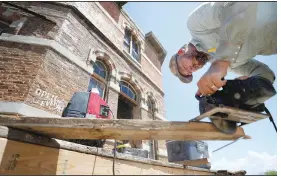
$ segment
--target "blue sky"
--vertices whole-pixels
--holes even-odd
[[[198,88],[196,84],[199,79],[207,69],[209,65],[206,65],[202,70],[195,73],[192,84],[183,84],[170,73],[168,65],[170,58],[183,44],[188,43],[191,38],[190,34],[186,26],[186,22],[189,14],[203,2],[129,2],[123,7],[144,33],[151,31],[153,32],[167,51],[167,56],[162,66],[163,79],[163,83],[165,94],[165,102],[166,118],[170,121],[187,121],[199,114],[198,105],[198,101],[193,97]],[[249,174],[257,174],[265,170],[272,168],[276,168],[277,141],[277,136],[273,127],[268,118],[244,127],[245,133],[253,138],[250,140],[241,140],[221,150],[211,154],[211,162],[214,169],[219,168],[221,169],[226,168],[230,170],[247,170]],[[277,76],[277,58],[275,54],[271,56],[258,56],[255,58],[269,66]],[[265,103],[276,121],[277,115],[277,96],[275,96]],[[231,141],[208,141],[210,151],[214,150]],[[229,73],[225,79],[233,79],[236,75]],[[273,85],[276,87],[277,80]]]

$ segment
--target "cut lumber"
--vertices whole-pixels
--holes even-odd
[[[76,152],[84,154],[99,156],[111,159],[114,157],[112,150],[100,148],[89,146],[79,144],[67,141],[34,134],[34,133],[27,132],[23,130],[19,130],[2,126],[0,126],[0,147],[1,147],[1,139],[5,139],[9,141],[14,140],[12,141],[20,142],[26,144],[30,144],[48,147],[51,148],[63,150],[66,150],[70,152]],[[169,163],[164,161],[156,160],[129,155],[130,154],[116,153],[116,160],[128,161],[128,163],[136,162],[137,163],[142,163],[154,166],[158,166],[174,168],[183,168],[183,166],[179,164],[173,163]],[[208,172],[209,170],[196,167],[186,166],[185,169],[203,171]],[[12,146],[24,151],[25,149],[23,145],[17,145],[13,144]],[[26,148],[28,151],[32,151],[28,145]],[[0,148],[0,153],[3,152],[3,148]],[[10,150],[12,148],[5,147]]]
[[[106,175],[108,176],[113,174],[113,170],[112,166],[113,162],[113,155],[107,156],[73,151],[60,148],[52,148],[34,144],[11,140],[3,138],[0,138],[0,158],[1,162],[0,167],[0,175],[6,176],[9,175],[46,175],[50,176],[59,175]],[[214,175],[216,171],[191,167],[184,168],[180,165],[142,158],[129,158],[129,156],[125,158],[119,156],[125,156],[118,154],[115,160],[115,174],[118,175],[209,175],[207,176]]]
[[[201,158],[203,159],[191,160],[187,160],[179,162],[175,162],[173,163],[182,164],[188,166],[197,166],[204,165],[209,163],[207,158]]]
[[[230,135],[222,133],[215,128],[211,123],[203,122],[179,122],[157,121],[131,120],[120,119],[116,120],[95,119],[75,118],[54,118],[32,117],[25,117],[1,116],[0,114],[0,125],[10,127],[16,128],[58,139],[106,139],[129,140],[235,140],[241,137],[248,139],[251,137],[245,135],[244,130],[240,127],[238,127],[236,132]]]

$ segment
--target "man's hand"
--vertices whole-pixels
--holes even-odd
[[[227,72],[227,68],[229,67],[230,63],[231,62],[219,60],[214,62],[213,62],[209,69],[208,70],[201,78],[198,82],[197,85],[199,89],[198,90],[196,94],[197,95],[201,96],[202,95],[204,96],[213,94],[214,93],[220,88],[226,84],[226,80],[221,80],[226,76]]]

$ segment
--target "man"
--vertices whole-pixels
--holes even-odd
[[[274,73],[268,66],[254,59],[255,55],[271,55],[277,53],[277,2],[212,2],[202,4],[190,14],[187,22],[187,26],[192,36],[192,40],[180,49],[177,54],[173,55],[170,61],[170,69],[182,82],[187,83],[191,82],[193,77],[192,73],[198,70],[204,66],[206,62],[210,62],[211,66],[208,70],[197,83],[198,87],[197,95],[211,95],[227,83],[223,79],[229,71],[241,75],[240,79],[244,79],[251,76],[260,76],[269,80],[273,83],[275,79]]]

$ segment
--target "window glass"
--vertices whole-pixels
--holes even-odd
[[[102,83],[96,80],[95,78],[91,77],[90,80],[88,88],[88,91],[91,91],[92,88],[97,88],[99,92],[100,97],[103,98],[104,93],[105,89],[105,84]]]
[[[125,31],[124,42],[128,45],[130,45],[131,37],[131,31],[127,29],[125,29]]]
[[[133,87],[132,89],[131,85],[125,82],[121,81],[120,84],[121,92],[122,92],[128,96],[130,98],[136,101],[136,92],[135,94]]]
[[[93,68],[94,66],[94,72],[98,75],[106,80],[107,78],[107,70],[105,66],[101,61],[97,60],[94,64]]]
[[[139,60],[139,56],[138,45],[134,39],[132,42],[132,55],[134,59]]]
[[[139,61],[139,47],[137,43],[137,40],[132,36],[132,32],[128,29],[126,27],[125,31],[124,42],[123,41],[124,50],[129,53],[132,57],[134,59],[138,61]]]

